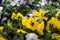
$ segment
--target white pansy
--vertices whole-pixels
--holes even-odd
[[[14,2],[18,3],[20,0],[14,0]]]
[[[2,8],[4,7],[0,6],[0,12],[4,9]]]
[[[42,0],[42,2],[43,2],[47,0]]]
[[[52,1],[49,1],[49,4],[52,4]]]
[[[15,6],[16,4],[13,0],[10,4],[11,6]]]
[[[29,16],[33,16],[33,14],[29,14]]]
[[[20,6],[19,2],[17,5],[18,6]]]
[[[5,2],[5,0],[2,0],[2,2]]]
[[[5,17],[1,20],[3,22],[4,21],[8,19]]]
[[[46,5],[45,4],[45,2],[41,3],[42,6]]]
[[[15,1],[11,1],[10,5],[13,6],[17,5],[18,7],[20,3],[18,2],[21,0],[13,0]]]
[[[43,6],[48,3],[47,2],[46,0],[42,0],[41,6]]]
[[[38,36],[34,33],[28,33],[26,36],[26,40],[37,40],[38,38]]]
[[[43,2],[42,1],[41,6],[45,6],[43,5],[47,4],[47,2]]]
[[[15,4],[18,6],[20,6],[20,3],[18,2]]]
[[[35,6],[40,7],[40,5],[38,4]]]

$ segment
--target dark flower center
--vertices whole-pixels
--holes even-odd
[[[31,26],[34,26],[34,24],[31,20]]]

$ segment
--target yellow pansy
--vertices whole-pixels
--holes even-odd
[[[56,18],[52,18],[52,20],[54,28],[60,29],[60,21]]]
[[[0,26],[0,31],[3,31],[4,27],[2,26]]]
[[[50,19],[47,23],[46,30],[49,31],[50,29],[50,24],[52,24],[52,21]]]
[[[37,12],[34,12],[34,16],[40,17],[39,16],[39,12],[35,11]]]
[[[36,16],[40,18],[43,18],[45,13],[44,14],[44,10],[40,9],[42,10],[39,10],[39,12],[35,11],[37,12],[34,12],[34,16]]]
[[[39,9],[39,12],[43,17],[45,13],[45,11],[41,9],[40,11]]]
[[[39,23],[32,17],[30,17],[28,21],[29,21],[30,29],[34,31],[38,25]]]
[[[22,25],[26,25],[28,21],[28,19],[24,17],[22,20]]]
[[[14,20],[17,14],[14,13],[16,12],[13,12],[11,18],[13,20]]]
[[[52,39],[60,40],[60,35],[56,33],[53,33],[52,35]]]
[[[60,40],[60,35],[58,35],[56,39],[59,40]]]
[[[13,21],[14,19],[18,20],[18,18],[23,18],[23,17],[22,13],[18,12],[16,15],[15,12],[13,12],[11,18]]]
[[[46,29],[47,29],[51,28],[49,27],[51,23],[52,26],[53,25],[54,28],[60,29],[60,23],[58,19],[53,17],[48,21]]]
[[[21,29],[17,29],[17,33],[21,32],[25,34],[28,33],[26,31]]]
[[[30,28],[29,24],[28,19],[24,17],[22,20],[22,26],[23,24],[26,28]]]
[[[22,25],[23,25],[27,28],[33,31],[35,30],[38,25],[38,21],[37,23],[36,21],[33,17],[29,17],[29,19],[25,18],[24,17],[22,21]]]
[[[19,11],[15,18],[16,19],[18,20],[18,18],[23,18],[22,12],[21,14]]]
[[[44,10],[40,9],[42,10],[39,10],[39,12],[35,11],[37,12],[34,12],[34,16],[36,16],[40,19],[43,19],[47,21],[49,19],[43,15],[45,15],[45,14]]]
[[[4,39],[1,35],[0,40],[7,40],[5,39]]]
[[[41,35],[45,34],[43,33],[44,27],[44,21],[42,21],[37,28],[38,29],[36,29],[39,34]]]
[[[60,9],[56,14],[55,16],[58,17],[60,14]]]
[[[52,17],[51,20],[51,25],[53,23],[54,28],[56,28],[59,24],[59,20],[56,18]]]
[[[53,33],[52,35],[52,39],[54,39],[59,35],[57,33]]]

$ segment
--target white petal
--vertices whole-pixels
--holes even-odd
[[[29,16],[33,16],[33,14],[29,14]]]
[[[39,6],[41,5],[37,4],[38,7],[41,7]]]
[[[2,5],[1,7],[0,5],[0,11],[4,10],[3,9]]]
[[[45,4],[45,2],[41,3],[42,6],[46,5]]]
[[[15,2],[10,2],[12,3],[9,5],[14,6],[17,4]]]
[[[38,38],[38,36],[34,33],[28,33],[26,36],[26,40],[32,40],[33,39],[34,40]]]
[[[5,17],[1,20],[4,21],[8,19]]]

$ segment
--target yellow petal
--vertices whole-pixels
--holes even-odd
[[[14,13],[16,12],[13,12],[11,18],[13,20],[14,20],[17,14]]]
[[[47,21],[49,19],[47,17],[43,17],[43,19]]]
[[[7,40],[2,37],[0,37],[0,40]]]
[[[17,33],[21,32],[25,34],[28,33],[26,31],[21,29],[17,29]]]
[[[44,27],[44,23],[43,20],[37,28],[37,32],[41,35],[45,34],[43,33]]]
[[[0,26],[0,31],[1,31],[5,28],[3,26]]]

